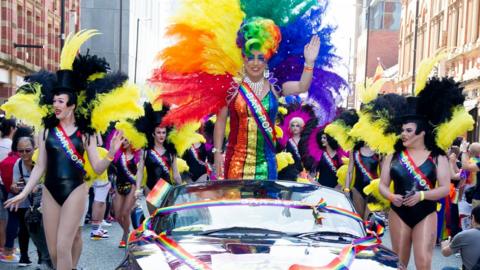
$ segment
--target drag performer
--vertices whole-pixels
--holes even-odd
[[[369,210],[367,206],[367,196],[364,191],[364,188],[371,183],[371,181],[379,177],[380,160],[380,156],[376,153],[367,145],[363,142],[358,142],[355,146],[349,157],[350,158],[345,188],[342,190],[346,193],[352,192],[352,198],[356,209],[359,214],[366,219],[369,214]],[[350,187],[353,182],[353,187],[350,191],[349,185]]]
[[[300,8],[290,1],[231,1],[221,0],[216,2],[188,1],[188,5],[182,6],[182,1],[167,34],[176,37],[177,42],[160,53],[160,59],[164,60],[161,67],[155,70],[150,82],[162,89],[161,100],[178,105],[164,118],[165,124],[175,123],[180,126],[190,121],[197,121],[206,115],[216,112],[217,118],[214,134],[214,161],[216,173],[230,179],[277,179],[277,170],[275,156],[276,134],[274,126],[277,114],[278,104],[277,99],[281,96],[295,95],[309,91],[310,96],[318,101],[326,112],[331,113],[335,106],[331,94],[346,84],[338,75],[325,70],[334,58],[330,37],[331,27],[322,27],[321,22],[326,2],[308,1]],[[223,166],[222,144],[228,116],[230,117],[230,132]],[[204,35],[210,37],[198,43],[197,35]],[[282,12],[274,12],[274,6],[282,6]],[[317,57],[322,46],[321,56]]]
[[[161,125],[162,118],[168,110],[168,107],[164,106],[160,108],[154,108],[151,103],[145,101],[144,106],[145,115],[135,120],[135,128],[146,137],[146,148],[140,152],[140,159],[138,163],[138,168],[136,177],[137,187],[142,186],[142,181],[144,177],[144,167],[146,170],[146,174],[145,196],[150,192],[159,180],[164,180],[173,185],[182,184],[181,177],[177,167],[177,154],[174,145],[166,140],[170,129]],[[154,212],[154,207],[148,203],[149,212]],[[142,190],[137,189],[137,197]],[[133,139],[132,144],[138,141]],[[128,133],[124,135],[129,138]],[[116,127],[121,130],[119,126]]]
[[[92,36],[99,33],[94,30],[87,30],[68,37],[61,54],[60,69],[56,74],[41,73],[28,79],[29,84],[22,86],[12,98],[2,108],[7,114],[12,114],[23,121],[43,129],[39,134],[39,156],[26,187],[20,194],[6,202],[6,206],[16,209],[38,183],[41,177],[45,174],[43,197],[43,220],[47,243],[51,259],[56,269],[69,270],[73,268],[72,262],[79,258],[72,258],[72,250],[73,242],[83,214],[86,201],[87,186],[84,180],[85,172],[85,164],[84,153],[86,153],[95,173],[100,174],[108,167],[123,140],[121,134],[116,134],[113,138],[107,157],[101,159],[98,153],[95,132],[105,132],[109,122],[122,119],[128,115],[137,115],[141,110],[135,102],[139,97],[138,89],[128,86],[125,82],[127,77],[120,74],[106,74],[109,65],[102,59],[88,55],[75,58],[82,43]],[[117,112],[115,106],[122,108],[122,112]],[[25,101],[26,96],[29,101]]]
[[[283,137],[279,139],[280,151],[285,151],[291,154],[294,163],[279,171],[278,175],[278,179],[285,180],[296,180],[300,174],[304,170],[302,162],[302,158],[300,154],[299,147],[302,132],[308,122],[316,118],[311,105],[307,104],[302,105],[296,102],[287,106],[287,113],[282,120],[279,125],[283,132]]]
[[[362,217],[366,218],[369,212],[366,204],[367,196],[363,190],[371,181],[379,177],[379,155],[374,152],[371,148],[362,141],[357,141],[350,135],[350,131],[354,125],[358,122],[358,116],[355,110],[351,109],[341,113],[334,122],[326,126],[325,132],[336,139],[343,150],[349,151],[349,159],[347,173],[344,181],[339,179],[339,182],[343,182],[343,190],[349,197],[351,192],[354,204],[357,211]]]
[[[204,143],[199,142],[194,144],[184,153],[183,158],[187,163],[189,167],[189,175],[190,179],[194,182],[199,181],[206,181],[209,176],[209,172],[211,171],[210,166],[208,163],[207,156],[208,154]]]
[[[136,182],[137,168],[137,164],[139,160],[139,153],[133,149],[128,140],[124,140],[120,150],[116,155],[112,164],[115,171],[115,195],[113,203],[114,209],[115,217],[123,229],[123,234],[119,246],[121,248],[126,248],[126,242],[130,229],[130,214],[135,202],[135,193],[137,185]]]
[[[359,122],[354,127],[355,133],[375,150],[388,155],[382,164],[381,177],[379,188],[381,194],[391,202],[389,217],[393,250],[399,255],[400,262],[399,269],[407,269],[412,246],[414,255],[416,269],[431,269],[432,254],[436,239],[437,216],[436,212],[438,200],[447,196],[449,192],[450,172],[445,152],[457,136],[464,133],[473,127],[473,120],[462,105],[464,100],[461,87],[451,79],[432,78],[427,82],[427,76],[434,64],[430,65],[421,64],[416,83],[416,96],[408,99],[394,94],[389,94],[377,98],[362,109]],[[393,180],[393,191],[389,186]],[[397,129],[400,137],[394,133]],[[430,70],[425,70],[429,65]]]

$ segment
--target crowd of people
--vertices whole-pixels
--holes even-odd
[[[480,190],[480,143],[469,144],[462,138],[473,126],[473,120],[463,107],[462,87],[450,78],[418,78],[415,97],[379,93],[367,86],[359,110],[336,108],[334,94],[345,82],[327,70],[335,56],[330,41],[330,29],[311,23],[320,20],[324,11],[315,0],[302,10],[307,16],[292,14],[272,15],[273,9],[254,3],[255,11],[264,8],[263,12],[244,12],[231,1],[222,6],[230,19],[217,21],[226,30],[211,34],[212,42],[198,41],[193,33],[212,31],[212,27],[194,23],[207,13],[190,14],[189,21],[179,21],[167,33],[178,40],[160,53],[161,67],[155,70],[149,83],[161,91],[144,90],[146,98],[140,100],[141,90],[129,82],[126,74],[110,72],[108,63],[99,56],[78,53],[81,44],[98,33],[92,30],[82,31],[69,37],[64,45],[59,71],[41,71],[25,78],[26,84],[1,108],[6,113],[0,125],[0,166],[2,205],[0,209],[0,260],[26,266],[32,264],[27,250],[30,237],[37,247],[39,263],[58,270],[77,269],[83,245],[81,233],[88,212],[92,241],[110,237],[102,224],[110,212],[124,232],[118,246],[125,249],[130,230],[139,225],[137,199],[165,183],[175,185],[203,181],[219,181],[231,179],[279,180],[296,181],[336,189],[351,197],[357,212],[366,220],[372,212],[381,212],[388,216],[392,248],[399,256],[399,269],[407,269],[413,248],[415,269],[431,269],[434,246],[442,241],[442,252],[445,256],[460,251],[465,270],[477,269],[480,258],[478,245]],[[149,201],[147,205],[150,214],[159,206]],[[205,3],[193,1],[198,10],[206,9]],[[18,237],[20,252],[19,258],[13,242]],[[92,204],[88,198],[89,189],[93,190]],[[302,93],[308,93],[308,98],[298,98]]]

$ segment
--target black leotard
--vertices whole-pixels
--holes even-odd
[[[113,164],[115,168],[116,174],[116,187],[119,194],[124,195],[128,195],[131,190],[131,185],[136,185],[136,178],[135,178],[137,171],[137,166],[135,162],[135,158],[132,156],[130,160],[126,160],[126,167],[122,159],[127,158],[123,152],[122,156],[116,160]]]
[[[302,162],[301,161],[301,157],[297,146],[291,139],[287,141],[285,148],[287,152],[291,153],[292,157],[293,157],[294,163],[289,165],[280,171],[278,173],[278,179],[281,180],[287,180],[296,181],[296,180],[298,176],[303,170]]]
[[[153,150],[148,150],[145,159],[145,165],[147,173],[147,181],[146,185],[151,191],[159,179],[162,179],[168,182],[171,182],[170,171],[171,166],[172,162],[172,157],[166,151],[161,157],[167,167],[162,166],[153,155]]]
[[[363,198],[367,197],[363,191],[364,188],[369,184],[371,180],[378,178],[378,172],[379,160],[378,155],[375,154],[371,156],[366,156],[362,155],[360,151],[355,151],[354,154],[355,178],[354,188],[361,194]]]
[[[320,161],[317,166],[317,167],[316,171],[320,173],[318,180],[318,181],[321,185],[333,188],[337,186],[338,182],[336,172],[337,174],[337,170],[341,165],[341,161],[337,153],[330,159],[333,161],[333,165],[335,168],[334,170],[330,164],[329,165],[327,154],[328,153],[324,152]]]
[[[207,152],[204,144],[201,144],[198,149],[197,147],[195,150],[193,146],[184,153],[183,158],[185,160],[189,167],[189,171],[192,181],[195,181],[203,175],[207,173],[207,166],[206,162],[207,158]]]
[[[50,129],[47,136],[45,144],[47,156],[47,165],[45,179],[45,186],[59,205],[63,205],[72,191],[79,186],[84,183],[84,172],[77,167],[66,153],[57,137],[56,137],[54,129]],[[78,130],[69,137],[77,151],[82,157],[84,153],[84,148],[82,140],[82,136]]]
[[[394,194],[406,195],[410,191],[425,191],[425,189],[421,189],[415,183],[415,181],[412,175],[404,166],[400,161],[400,154],[396,153],[392,159],[390,172],[390,176],[394,183]],[[430,214],[436,211],[436,201],[424,200],[411,207],[405,206],[397,207],[392,204],[391,206],[392,210],[396,212],[406,225],[412,228]],[[429,157],[425,162],[417,168],[430,180],[432,186],[434,187],[436,183],[436,165],[433,158]]]

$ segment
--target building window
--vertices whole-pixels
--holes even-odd
[[[370,25],[371,29],[378,30],[399,30],[401,22],[401,4],[399,0],[386,0],[384,1],[379,1],[375,4],[370,7]]]

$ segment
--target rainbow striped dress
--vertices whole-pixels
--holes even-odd
[[[230,133],[228,137],[228,142],[226,150],[225,165],[225,179],[248,179],[265,180],[277,178],[277,168],[275,156],[276,153],[266,144],[265,139],[243,97],[238,93],[229,104],[230,128]],[[278,102],[276,97],[272,91],[269,91],[261,101],[272,122],[275,123],[278,107]]]

